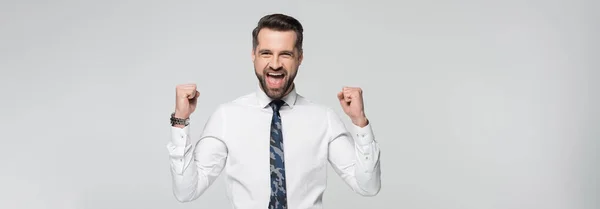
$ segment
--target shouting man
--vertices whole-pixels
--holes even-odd
[[[194,112],[200,93],[194,84],[184,84],[176,86],[176,100],[175,111],[171,116],[171,139],[167,146],[169,152],[174,194],[178,201],[187,202],[198,199],[223,171],[225,178],[228,195],[234,209],[279,209],[286,208],[295,209],[322,208],[322,199],[326,185],[326,167],[329,163],[338,175],[357,193],[364,196],[375,196],[381,188],[379,159],[380,151],[365,113],[362,91],[359,87],[344,87],[336,94],[342,109],[352,122],[350,131],[332,109],[312,102],[297,93],[294,81],[303,58],[303,28],[300,22],[294,18],[283,14],[273,14],[262,17],[252,32],[253,46],[251,55],[258,84],[255,91],[219,106],[208,119],[198,143],[193,145],[189,136],[189,117]]]

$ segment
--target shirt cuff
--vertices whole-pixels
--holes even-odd
[[[370,122],[368,122],[370,123],[363,127],[358,126],[353,124],[355,133],[354,135],[355,143],[359,145],[366,145],[370,144],[374,141],[374,137],[372,129]]]
[[[175,127],[171,126],[171,135],[172,133],[171,140],[172,144],[176,146],[181,146],[185,147],[188,143],[189,130],[189,126],[186,126],[182,128]]]

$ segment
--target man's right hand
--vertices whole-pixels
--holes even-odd
[[[195,110],[197,103],[198,98],[200,94],[196,88],[196,84],[180,84],[182,85],[177,85],[176,90],[176,104],[175,113],[174,117],[179,118],[186,119],[190,117],[190,116]]]

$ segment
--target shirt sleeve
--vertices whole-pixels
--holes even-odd
[[[329,161],[336,173],[357,193],[364,196],[373,196],[379,193],[381,187],[380,152],[379,146],[374,137],[371,121],[366,127],[360,127],[352,124],[352,133],[348,131],[338,115],[329,109],[328,115],[329,125],[328,129],[329,143]]]
[[[189,126],[183,128],[171,127],[171,140],[168,142],[167,147],[169,153],[171,173],[173,184],[173,192],[177,200],[181,202],[188,202],[196,199],[203,194],[206,190],[215,180],[219,176],[225,165],[227,154],[227,149],[226,145],[223,141],[224,135],[224,128],[225,119],[222,111],[217,110],[209,118],[205,126],[199,141],[194,146],[191,142]]]

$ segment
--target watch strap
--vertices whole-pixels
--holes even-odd
[[[170,118],[170,122],[172,126],[177,125],[183,125],[185,126],[189,125],[189,118],[184,119],[180,118],[176,118],[175,115],[175,113],[172,113]]]

